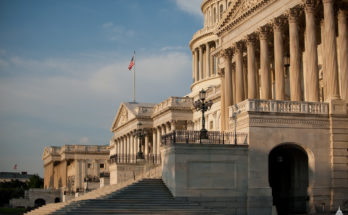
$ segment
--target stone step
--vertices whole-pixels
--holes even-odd
[[[199,204],[190,202],[185,199],[175,199],[170,192],[161,179],[145,179],[143,180],[101,197],[94,199],[84,200],[72,203],[52,213],[53,214],[61,215],[66,214],[72,215],[77,214],[153,214],[217,214],[216,212],[202,207]]]

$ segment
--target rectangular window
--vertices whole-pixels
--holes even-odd
[[[89,162],[87,166],[89,167],[87,168],[90,168],[92,167],[92,164],[90,163]]]
[[[100,168],[104,168],[104,164],[100,164]]]

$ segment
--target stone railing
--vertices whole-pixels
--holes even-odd
[[[191,108],[193,99],[189,97],[171,97],[166,100],[154,106],[153,111],[153,115],[154,115],[161,112],[166,109],[171,107],[176,108]]]
[[[313,102],[291,101],[268,100],[248,99],[236,105],[229,107],[229,114],[231,117],[234,112],[257,112],[290,113],[310,114],[319,115],[327,115],[329,112],[328,104],[321,102]]]
[[[215,28],[215,25],[211,26],[206,26],[203,28],[194,33],[193,38],[192,36],[192,41],[203,35],[205,35],[205,34],[213,32]]]
[[[208,139],[201,139],[201,133],[200,131],[188,130],[176,130],[172,132],[167,134],[166,134],[161,137],[161,145],[180,144],[219,144],[223,145],[225,144],[244,145],[248,145],[248,135],[247,133],[237,132],[238,133],[230,132],[208,131]]]
[[[207,99],[211,99],[209,98],[212,97],[218,94],[220,95],[221,89],[220,84],[219,86],[213,87],[207,90],[207,94],[206,95]]]
[[[83,145],[63,145],[60,152],[62,153],[67,152],[103,152],[107,153],[108,151],[107,146]]]

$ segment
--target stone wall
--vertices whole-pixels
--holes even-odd
[[[13,207],[26,207],[24,208],[31,207],[35,207],[35,201],[40,199],[44,200],[45,204],[54,203],[57,201],[62,201],[62,197],[61,192],[60,190],[48,189],[31,189],[27,191],[25,191],[25,198],[13,199],[10,200],[10,206]]]
[[[162,178],[169,189],[176,198],[184,197],[202,204],[207,207],[212,207],[231,212],[232,210],[236,214],[246,214],[246,199],[248,187],[247,183],[248,175],[248,145],[223,145],[201,144],[177,144],[168,146],[163,149],[163,163]]]

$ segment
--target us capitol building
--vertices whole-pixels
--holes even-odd
[[[204,27],[194,34],[190,43],[192,54],[192,79],[191,92],[183,97],[170,97],[159,104],[131,102],[121,103],[111,128],[113,135],[109,145],[110,155],[110,184],[117,184],[145,171],[160,169],[160,176],[174,197],[192,198],[204,204],[224,205],[232,214],[272,214],[276,209],[278,214],[315,213],[334,211],[340,206],[342,210],[348,211],[348,35],[347,22],[348,0],[203,0],[201,7],[204,17]],[[202,98],[212,106],[203,114],[193,106]],[[208,131],[206,139],[198,132],[202,127],[202,114]]]

